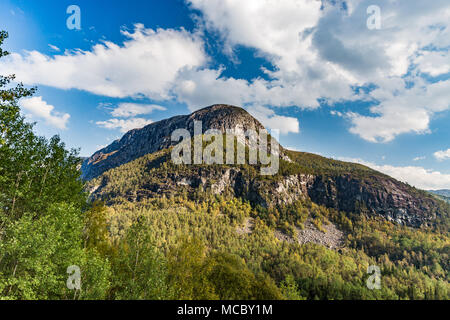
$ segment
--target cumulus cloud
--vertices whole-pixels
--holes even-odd
[[[450,149],[443,151],[438,151],[434,153],[434,156],[437,160],[442,161],[450,159]]]
[[[444,74],[450,73],[450,52],[434,51],[424,51],[421,55],[417,56],[414,62],[418,65],[418,68],[421,72],[426,73],[432,76],[438,76]]]
[[[174,87],[173,91],[177,96],[179,101],[186,103],[191,111],[220,102],[226,104],[241,106],[247,101],[251,100],[254,95],[249,87],[249,84],[246,80],[230,78],[220,78],[221,70],[203,69],[205,70],[193,70],[181,72],[178,83]]]
[[[399,87],[397,91],[395,85],[389,89],[379,88],[372,92],[372,96],[380,102],[380,104],[370,108],[370,112],[377,116],[365,116],[355,113],[347,113],[352,123],[351,132],[358,135],[364,139],[373,142],[388,142],[393,140],[397,135],[405,133],[411,133],[421,134],[429,132],[429,126],[433,113],[444,111],[450,108],[450,80],[430,84],[426,84],[420,81],[417,85],[412,88]]]
[[[373,114],[369,116],[356,113],[346,115],[352,124],[350,131],[371,142],[389,142],[400,134],[409,133],[423,134],[429,131],[430,121],[434,113],[449,109],[449,82],[435,84],[424,81],[421,75],[425,73],[434,76],[448,73],[450,69],[449,49],[450,41],[450,3],[445,0],[428,1],[422,0],[412,2],[381,0],[376,3],[381,8],[382,30],[370,30],[365,26],[368,16],[366,10],[374,1],[362,0],[337,1],[287,0],[282,2],[271,0],[249,0],[244,2],[237,0],[189,0],[190,5],[202,12],[206,27],[219,31],[230,47],[242,45],[258,49],[258,55],[265,56],[275,67],[275,71],[266,71],[273,79],[268,83],[255,81],[236,88],[242,96],[255,91],[253,87],[258,84],[258,104],[291,105],[313,108],[318,107],[317,99],[326,99],[330,103],[338,101],[359,99],[370,100],[378,104],[370,110]],[[357,96],[350,88],[354,86],[363,86],[373,84],[378,90]],[[216,79],[211,79],[209,86],[215,86]],[[251,95],[242,100],[252,100]]]
[[[248,104],[270,105],[283,107],[296,106],[303,108],[318,108],[320,105],[317,98],[321,97],[330,101],[337,101],[346,95],[349,99],[353,95],[350,87],[338,79],[333,80],[331,75],[329,80],[322,82],[306,81],[306,75],[301,85],[295,81],[289,82],[274,79],[269,81],[260,78],[249,81],[243,79],[227,78],[222,76],[223,69],[213,70],[215,69],[199,69],[180,72],[178,79],[174,86],[173,91],[178,101],[186,103],[191,110],[197,109],[203,106],[212,104],[218,102],[241,106]],[[311,73],[320,72],[321,68],[319,65],[314,72],[311,68]],[[323,94],[319,94],[318,91],[323,91]]]
[[[39,97],[24,98],[19,101],[19,104],[22,109],[26,111],[29,118],[33,119],[35,118],[44,120],[46,124],[54,127],[60,129],[66,129],[67,125],[70,115],[66,113],[60,113],[56,111],[54,106],[49,104],[43,100],[41,96],[37,96]]]
[[[349,113],[346,115],[350,118],[353,125],[350,129],[350,132],[358,135],[365,140],[372,142],[391,142],[397,135],[408,132],[424,133],[428,131],[429,119],[429,114],[424,110],[400,110],[399,108],[391,109],[387,108],[385,112],[379,117],[363,116],[356,113]],[[379,108],[374,108],[370,109],[375,113]],[[407,114],[410,116],[405,116]]]
[[[357,163],[367,166],[373,169],[388,175],[396,179],[421,189],[425,190],[446,189],[450,189],[450,174],[445,174],[438,171],[431,170],[416,166],[404,166],[406,167],[387,165],[379,165],[359,159],[351,158],[339,158],[339,160]]]
[[[16,74],[17,78],[27,84],[41,84],[63,89],[78,89],[109,97],[124,97],[142,95],[156,99],[163,99],[168,98],[168,92],[172,83],[181,69],[187,69],[203,65],[207,58],[204,52],[202,40],[196,35],[183,30],[161,29],[154,30],[144,28],[142,24],[137,24],[133,32],[122,30],[122,34],[127,38],[121,46],[108,41],[94,46],[91,51],[74,50],[50,57],[36,51],[27,52],[23,55],[14,52],[0,63],[0,74]]]
[[[297,118],[276,115],[274,111],[268,108],[260,106],[252,106],[247,109],[247,111],[262,123],[266,128],[273,129],[278,129],[282,134],[286,134],[291,132],[293,133],[297,133],[300,131],[299,126],[299,122]]]
[[[163,106],[151,104],[122,103],[120,103],[117,108],[113,109],[111,113],[112,116],[117,117],[122,117],[126,118],[130,117],[134,117],[138,115],[143,115],[152,113],[154,110],[158,110],[163,111],[167,109]]]
[[[50,57],[36,51],[11,55],[0,64],[0,74],[14,73],[27,84],[42,84],[64,89],[75,88],[110,97],[131,97],[141,95],[157,100],[172,99],[185,103],[192,110],[215,103],[226,103],[244,106],[254,105],[280,107],[318,108],[321,100],[331,104],[359,99],[374,102],[369,114],[354,109],[344,117],[350,122],[351,132],[370,142],[388,142],[405,133],[423,134],[429,132],[430,124],[435,114],[449,109],[450,81],[441,80],[435,83],[430,82],[424,75],[435,77],[450,72],[450,2],[446,0],[429,0],[405,1],[380,0],[376,3],[381,9],[381,30],[369,30],[366,25],[368,7],[373,4],[373,0],[322,1],[312,0],[186,0],[190,7],[201,12],[199,29],[205,28],[217,32],[225,42],[224,52],[230,53],[238,46],[254,48],[258,56],[266,58],[273,66],[273,70],[263,70],[268,78],[240,79],[223,77],[223,68],[210,68],[201,32],[188,32],[184,30],[163,29],[151,30],[138,23],[133,32],[121,31],[128,38],[120,45],[108,41],[96,45],[89,51],[74,50]],[[354,88],[369,86],[376,89],[365,93]]]
[[[223,82],[221,78],[210,76],[210,80],[199,87],[232,87],[232,90],[237,91],[244,102],[278,106],[297,106],[303,108],[319,108],[318,98],[322,98],[332,101],[353,98],[354,94],[349,85],[355,79],[346,71],[341,72],[339,66],[324,62],[312,45],[311,34],[323,14],[320,1],[310,0],[287,0],[282,2],[270,0],[251,0],[245,1],[227,0],[223,1],[215,0],[208,1],[200,0],[187,1],[194,8],[202,11],[205,27],[220,31],[227,43],[226,48],[241,45],[257,49],[258,54],[268,59],[275,67],[275,71],[264,70],[271,77],[270,82],[259,79],[237,84],[230,79]]]
[[[108,129],[118,129],[123,133],[130,131],[130,130],[144,127],[149,124],[154,123],[152,122],[154,121],[142,118],[119,119],[118,119],[114,118],[115,119],[110,119],[106,121],[97,121],[96,124],[101,127]]]
[[[330,113],[332,115],[340,117],[344,117],[345,116],[342,112],[334,110],[331,110]]]

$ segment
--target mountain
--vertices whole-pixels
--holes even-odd
[[[110,204],[116,203],[119,199],[134,202],[138,202],[164,195],[168,197],[184,193],[191,194],[198,191],[240,198],[250,202],[254,206],[258,206],[266,209],[289,205],[299,200],[308,200],[331,209],[347,212],[355,212],[368,216],[381,217],[399,224],[416,227],[431,225],[435,220],[448,216],[447,209],[443,203],[429,194],[362,165],[338,161],[307,153],[297,152],[281,149],[280,169],[275,176],[261,176],[258,169],[261,165],[175,165],[170,158],[171,147],[176,143],[171,141],[171,133],[177,129],[187,129],[193,136],[194,132],[194,120],[203,122],[202,133],[209,129],[218,129],[223,133],[237,126],[244,129],[263,130],[262,124],[241,108],[227,105],[214,105],[184,116],[177,116],[151,124],[141,129],[135,129],[127,133],[120,139],[86,159],[82,166],[82,175],[85,180],[89,180],[87,187],[93,199],[101,199]]]
[[[437,198],[442,200],[448,203],[450,203],[450,190],[446,189],[442,189],[440,190],[428,190],[428,192],[432,194],[437,197]]]
[[[135,129],[128,132],[119,140],[114,141],[112,144],[94,153],[91,157],[84,161],[82,168],[82,179],[89,180],[96,177],[108,170],[124,164],[143,156],[170,147],[178,142],[171,142],[171,133],[177,129],[187,129],[193,137],[194,133],[194,121],[202,121],[202,133],[209,129],[217,129],[223,132],[227,129],[235,129],[237,125],[245,131],[250,129],[258,131],[264,128],[259,121],[254,118],[241,108],[225,105],[214,105],[209,107],[199,110],[189,115],[177,116],[150,124],[141,129]]]
[[[96,230],[100,226],[120,258],[114,273],[128,272],[120,281],[114,280],[114,292],[142,286],[144,292],[149,292],[149,275],[155,270],[168,270],[177,299],[278,299],[282,297],[289,299],[448,299],[450,290],[448,280],[449,260],[449,205],[427,192],[419,190],[362,165],[333,160],[312,154],[279,148],[280,161],[277,173],[273,175],[262,175],[263,161],[252,164],[176,164],[172,159],[178,148],[171,140],[173,130],[186,128],[189,135],[193,133],[194,120],[201,120],[204,128],[185,142],[203,140],[202,151],[211,150],[212,143],[206,129],[215,128],[222,133],[234,128],[263,130],[263,126],[243,109],[225,105],[215,105],[184,116],[173,117],[127,133],[122,138],[83,162],[83,175],[86,181],[85,189],[98,208],[93,225]],[[223,142],[223,151],[237,157],[243,148],[248,159],[256,147],[248,139],[238,139],[238,143],[232,146]],[[372,290],[368,285],[368,266],[380,267],[382,282],[381,290]],[[159,252],[162,264],[155,267],[154,262],[139,269],[133,267],[139,261],[155,261],[154,255],[148,258],[148,252]],[[163,278],[158,274],[156,288]],[[220,141],[221,134],[217,134],[213,141]],[[271,148],[279,144],[271,140]]]
[[[428,192],[438,195],[446,197],[450,197],[450,190],[446,189],[443,189],[439,190],[429,190]]]

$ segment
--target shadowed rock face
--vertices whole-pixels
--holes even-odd
[[[171,133],[177,129],[186,129],[194,136],[194,121],[202,121],[202,134],[209,129],[217,129],[224,133],[229,129],[233,129],[237,126],[241,127],[244,131],[249,130],[253,130],[258,131],[264,128],[261,123],[242,108],[226,105],[214,105],[209,107],[199,110],[189,115],[177,116],[150,124],[143,128],[131,130],[120,139],[115,141],[110,145],[105,148],[98,151],[89,158],[84,161],[82,167],[82,178],[85,180],[93,179],[108,170],[129,162],[147,154],[155,152],[170,147],[178,142],[171,142]]]
[[[355,178],[350,175],[342,175],[325,179],[318,177],[309,185],[308,194],[312,201],[329,207],[348,212],[360,212],[368,214],[381,216],[390,221],[410,226],[417,227],[430,222],[441,215],[438,204],[430,197],[412,193],[412,188],[390,177],[384,176],[373,175],[369,181],[365,181]]]

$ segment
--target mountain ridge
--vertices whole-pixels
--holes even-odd
[[[218,194],[228,194],[234,197],[240,197],[264,208],[289,204],[302,199],[309,199],[320,205],[346,212],[356,212],[370,216],[380,216],[390,221],[414,227],[426,226],[447,213],[439,200],[428,194],[365,166],[329,159],[315,155],[283,149],[286,158],[280,159],[280,170],[274,177],[261,177],[252,165],[175,165],[171,163],[169,149],[173,144],[170,139],[169,131],[187,124],[191,131],[194,119],[203,120],[203,132],[211,128],[219,129],[223,132],[227,129],[239,124],[246,129],[264,129],[260,123],[241,108],[224,105],[214,105],[185,116],[177,116],[126,134],[120,141],[102,150],[84,162],[83,167],[91,165],[91,173],[84,173],[84,177],[89,177],[88,189],[92,197],[110,202],[117,197],[123,197],[133,202],[164,195],[168,196],[182,192],[192,193],[198,190]],[[136,138],[136,133],[143,133],[141,142]],[[155,143],[149,147],[144,144],[149,141]],[[128,156],[134,152],[133,157]],[[107,154],[116,151],[111,155]]]
[[[441,189],[437,190],[428,190],[428,192],[437,198],[448,203],[450,203],[450,190],[448,189]]]
[[[446,197],[449,197],[450,199],[450,189],[440,189],[436,190],[428,190],[428,192],[438,195]]]

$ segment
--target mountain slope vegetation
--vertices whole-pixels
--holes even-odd
[[[118,142],[84,161],[84,167],[95,162],[104,164],[84,182],[79,169],[81,162],[76,150],[68,150],[57,136],[47,139],[37,136],[21,114],[17,100],[35,93],[21,85],[13,86],[14,76],[0,77],[0,299],[299,299],[449,299],[449,259],[448,206],[422,192],[362,166],[330,160],[313,155],[283,151],[288,157],[281,160],[279,173],[274,176],[260,177],[258,165],[174,165],[169,159],[171,145],[160,144],[151,153],[143,147],[137,156],[134,148],[148,144],[138,129],[127,135],[132,143]],[[331,224],[341,231],[341,245],[330,248],[314,241],[299,242],[298,233],[312,226],[324,234]],[[244,120],[247,125],[258,125],[240,109],[217,107],[216,111],[230,120],[210,124],[225,126]],[[381,288],[370,290],[371,276],[368,272],[369,266],[377,266],[381,273]],[[80,270],[79,286],[69,280],[77,275],[68,270]],[[205,108],[198,116],[213,121]],[[8,35],[0,32],[0,46]],[[0,57],[8,54],[0,49]]]
[[[261,177],[258,165],[176,165],[170,162],[170,147],[109,170],[85,184],[92,200],[105,201],[110,237],[114,243],[120,243],[127,235],[128,231],[138,224],[164,256],[168,257],[179,244],[195,243],[206,250],[205,257],[212,257],[220,251],[241,260],[256,277],[263,277],[280,296],[289,299],[446,299],[448,295],[449,264],[448,206],[423,192],[364,166],[325,158],[312,154],[283,150],[291,161],[281,160],[278,175]],[[363,202],[355,202],[350,210],[343,210],[329,202],[322,201],[317,192],[319,182],[345,179],[356,182],[361,194],[374,192],[378,196],[383,194],[372,190],[399,190],[440,213],[432,216],[416,227],[370,212]],[[307,243],[296,241],[299,232],[310,227],[308,222],[323,233],[326,226],[333,225],[343,232],[342,246],[331,248],[312,241]],[[369,290],[366,283],[369,279],[367,267],[380,266],[383,284],[380,290]],[[197,289],[190,288],[190,295],[177,297],[205,298],[204,294],[193,294]],[[428,216],[427,209],[422,205],[423,214]],[[297,181],[292,177],[304,177]],[[209,298],[217,297],[212,292]]]

